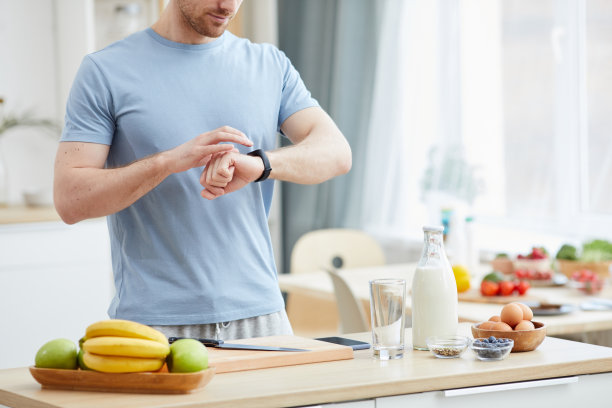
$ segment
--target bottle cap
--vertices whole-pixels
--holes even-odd
[[[444,227],[442,226],[424,226],[423,229],[424,232],[442,232],[444,231]]]

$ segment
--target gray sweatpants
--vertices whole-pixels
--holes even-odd
[[[279,335],[292,335],[293,333],[288,317],[284,309],[279,312],[271,314],[259,316],[227,322],[223,322],[207,324],[183,325],[153,325],[152,327],[162,332],[167,337],[177,337],[208,338],[228,340]]]

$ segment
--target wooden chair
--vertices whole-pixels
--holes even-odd
[[[340,333],[353,333],[369,331],[370,327],[369,321],[366,316],[362,303],[356,297],[344,278],[338,274],[338,271],[331,269],[327,271],[333,283],[340,323]]]
[[[322,229],[309,232],[300,237],[295,244],[291,254],[290,265],[290,273],[301,273],[324,269],[352,268],[382,265],[386,263],[384,253],[379,243],[364,231],[353,229]]]
[[[353,229],[323,229],[309,232],[300,237],[292,250],[290,262],[290,273],[305,273],[316,271],[384,265],[386,263],[384,253],[379,243],[364,231]],[[345,331],[347,326],[353,327],[352,323],[341,324],[338,312],[340,306],[338,301],[323,299],[314,299],[310,296],[294,293],[287,296],[287,313],[297,335],[310,336],[318,336],[336,334],[340,325]],[[341,295],[343,299],[347,297]]]

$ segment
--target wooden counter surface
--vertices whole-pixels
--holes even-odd
[[[564,287],[531,287],[528,292],[529,298],[535,298],[553,303],[572,304],[576,309],[568,314],[552,316],[535,316],[534,320],[544,322],[548,327],[546,332],[550,335],[565,335],[577,333],[612,330],[612,310],[598,311],[583,311],[579,309],[579,304],[588,300],[588,296],[583,295],[576,289]],[[346,269],[339,272],[345,279],[356,296],[366,304],[369,304],[369,280],[376,278],[401,278],[407,280],[407,287],[410,288],[415,265],[411,264],[392,264],[378,267]],[[335,296],[332,283],[326,272],[322,271],[294,275],[288,274],[279,275],[280,289],[288,293],[301,293],[316,299],[335,300]],[[477,322],[485,320],[494,315],[499,315],[503,303],[485,303],[460,301],[458,305],[458,312],[460,321],[471,322]],[[607,287],[597,297],[612,299],[612,287]],[[407,301],[407,311],[410,312],[411,299],[408,294]]]
[[[355,352],[355,359],[341,361],[220,374],[216,375],[205,388],[192,394],[173,395],[122,394],[49,390],[42,390],[30,375],[27,368],[0,370],[0,403],[13,407],[60,407],[73,408],[160,407],[273,407],[298,406],[440,390],[596,373],[612,372],[612,349],[588,344],[547,337],[536,351],[521,353],[511,353],[505,360],[493,362],[478,361],[470,350],[466,351],[459,359],[439,360],[426,351],[407,350],[404,359],[389,361],[373,360],[371,349]],[[371,341],[368,332],[346,336],[362,340]],[[464,322],[459,330],[467,334],[470,326]],[[410,330],[407,330],[407,344],[411,343]]]
[[[60,218],[53,206],[7,206],[5,207],[0,207],[0,225],[5,224],[12,224],[37,222],[60,221]]]

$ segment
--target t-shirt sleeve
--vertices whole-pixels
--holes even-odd
[[[65,124],[60,141],[73,141],[97,143],[111,145],[115,129],[115,123],[113,109],[112,96],[107,82],[103,74],[90,56],[86,56],[83,60],[73,83],[66,106]]]
[[[303,82],[298,72],[293,66],[290,61],[282,51],[279,51],[283,70],[283,80],[280,109],[278,120],[278,130],[280,133],[280,127],[289,116],[303,109],[311,107],[319,106],[318,102],[313,98]]]

